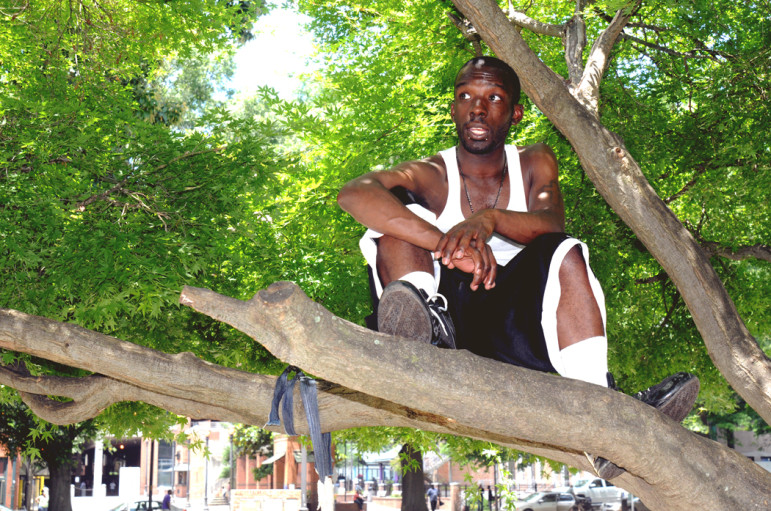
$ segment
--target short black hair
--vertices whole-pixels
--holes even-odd
[[[458,79],[469,66],[479,67],[483,66],[493,68],[501,72],[504,83],[504,87],[509,93],[512,100],[512,105],[518,104],[521,96],[521,88],[518,76],[514,70],[505,62],[495,57],[487,56],[479,56],[471,59],[462,66],[456,76],[455,83],[457,85]]]

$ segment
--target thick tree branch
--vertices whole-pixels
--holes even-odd
[[[31,376],[18,368],[0,368],[0,383],[39,397],[27,400],[29,405],[45,419],[58,424],[77,422],[94,417],[108,405],[116,402],[140,400],[184,416],[222,420],[263,426],[268,419],[276,377],[249,373],[213,365],[186,353],[171,355],[142,347],[72,325],[0,308],[0,347],[29,354],[81,369],[103,373],[80,378],[65,378],[53,376]],[[508,435],[493,435],[474,426],[463,426],[406,406],[402,406],[322,380],[319,384],[319,403],[322,425],[328,431],[357,427],[384,425],[409,427],[490,440],[516,449],[525,450],[578,466],[584,463],[583,455],[531,442]],[[297,432],[308,433],[298,389],[294,401]],[[73,399],[74,404],[54,405],[43,397],[51,395]],[[231,299],[215,295],[226,302]]]
[[[321,306],[311,301],[292,283],[277,283],[256,295],[251,301],[238,303],[207,290],[185,287],[180,299],[182,303],[233,326],[254,338],[280,359],[352,389],[398,405],[408,405],[418,410],[426,419],[449,426],[478,427],[488,435],[525,438],[532,443],[571,453],[586,450],[609,458],[626,467],[629,473],[616,480],[638,494],[648,484],[667,489],[666,510],[690,509],[709,492],[704,505],[735,507],[737,502],[715,504],[715,488],[726,483],[727,473],[722,473],[713,481],[715,456],[725,449],[690,433],[641,402],[601,387],[508,365],[462,351],[440,350],[432,346],[373,332],[333,316]],[[695,494],[681,484],[681,478],[703,483]],[[771,475],[758,467],[749,471],[771,484]],[[753,464],[736,453],[732,453],[730,463]],[[771,491],[765,490],[767,494],[753,505],[761,509],[760,501],[771,498]],[[646,446],[645,454],[634,449],[633,445]],[[665,454],[670,448],[678,454],[676,459]],[[350,371],[352,360],[358,370]],[[656,503],[655,494],[648,499]],[[660,471],[665,464],[670,470]],[[729,484],[746,485],[738,481]]]
[[[451,351],[373,332],[333,316],[290,283],[277,283],[245,303],[205,290],[185,287],[180,302],[237,327],[260,342],[281,359],[335,383],[319,382],[321,423],[325,430],[376,425],[404,426],[473,437],[532,452],[585,469],[590,468],[582,451],[605,456],[626,467],[629,472],[615,481],[651,502],[666,500],[668,511],[710,505],[728,509],[762,509],[733,498],[752,487],[755,502],[768,498],[771,475],[737,453],[707,439],[692,434],[653,409],[632,398],[601,387],[508,365],[461,351]],[[11,370],[2,373],[31,396],[24,397],[43,414],[62,411],[42,397],[61,383],[70,395],[92,400],[91,410],[96,410],[107,401],[89,397],[104,391],[114,396],[110,399],[141,398],[186,415],[209,412],[210,417],[261,425],[267,420],[275,377],[256,375],[208,364],[188,354],[169,355],[70,325],[7,310],[0,310],[0,348],[23,352],[105,375],[88,377],[75,384],[42,377],[30,378]],[[295,396],[296,417],[303,417],[299,397]],[[306,432],[305,421],[298,420],[297,431]],[[681,478],[699,483],[682,486]],[[118,380],[129,385],[127,389],[109,380]]]
[[[584,72],[583,56],[583,52],[586,45],[586,25],[583,18],[580,14],[577,14],[566,23],[563,36],[563,44],[565,48],[565,57],[568,69],[569,81],[571,87],[578,87]]]
[[[49,422],[60,425],[72,424],[94,418],[110,405],[124,401],[142,401],[178,414],[198,419],[215,417],[241,423],[240,417],[224,408],[149,391],[102,375],[94,375],[78,378],[71,378],[52,376],[37,376],[25,375],[6,367],[0,367],[0,384],[9,386],[18,390],[23,400],[36,415]],[[53,399],[47,396],[56,396],[71,399],[71,401],[64,401]]]
[[[508,10],[508,17],[510,22],[520,28],[525,29],[536,34],[557,37],[562,37],[565,25],[559,24],[561,25],[547,23],[538,21],[528,16],[524,13],[513,9]]]

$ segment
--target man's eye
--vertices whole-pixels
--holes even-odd
[[[496,94],[490,96],[490,100],[494,102],[501,101],[502,99],[502,97]]]
[[[469,99],[470,97],[471,96],[467,93],[463,92],[464,93],[460,93],[458,96],[459,99]]]

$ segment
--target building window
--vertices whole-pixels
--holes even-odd
[[[6,474],[8,458],[0,458],[0,504],[6,505]]]
[[[159,487],[172,487],[173,483],[172,477],[174,464],[174,451],[173,446],[170,442],[160,441],[158,443],[158,478],[157,482]]]

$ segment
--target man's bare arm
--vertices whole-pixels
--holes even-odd
[[[524,148],[520,153],[520,159],[528,212],[514,212],[502,210],[491,210],[495,217],[495,232],[522,244],[527,244],[541,234],[564,231],[564,205],[558,181],[558,166],[556,158],[552,150],[544,144],[537,144]]]
[[[396,187],[402,187],[415,193],[429,202],[429,208],[434,211],[436,199],[433,194],[436,189],[441,187],[443,175],[435,162],[427,161],[416,161],[402,164],[390,170],[370,172],[348,182],[340,191],[337,198],[339,206],[354,217],[359,223],[376,231],[391,236],[427,250],[433,250],[442,235],[441,231],[409,210],[390,190]]]

